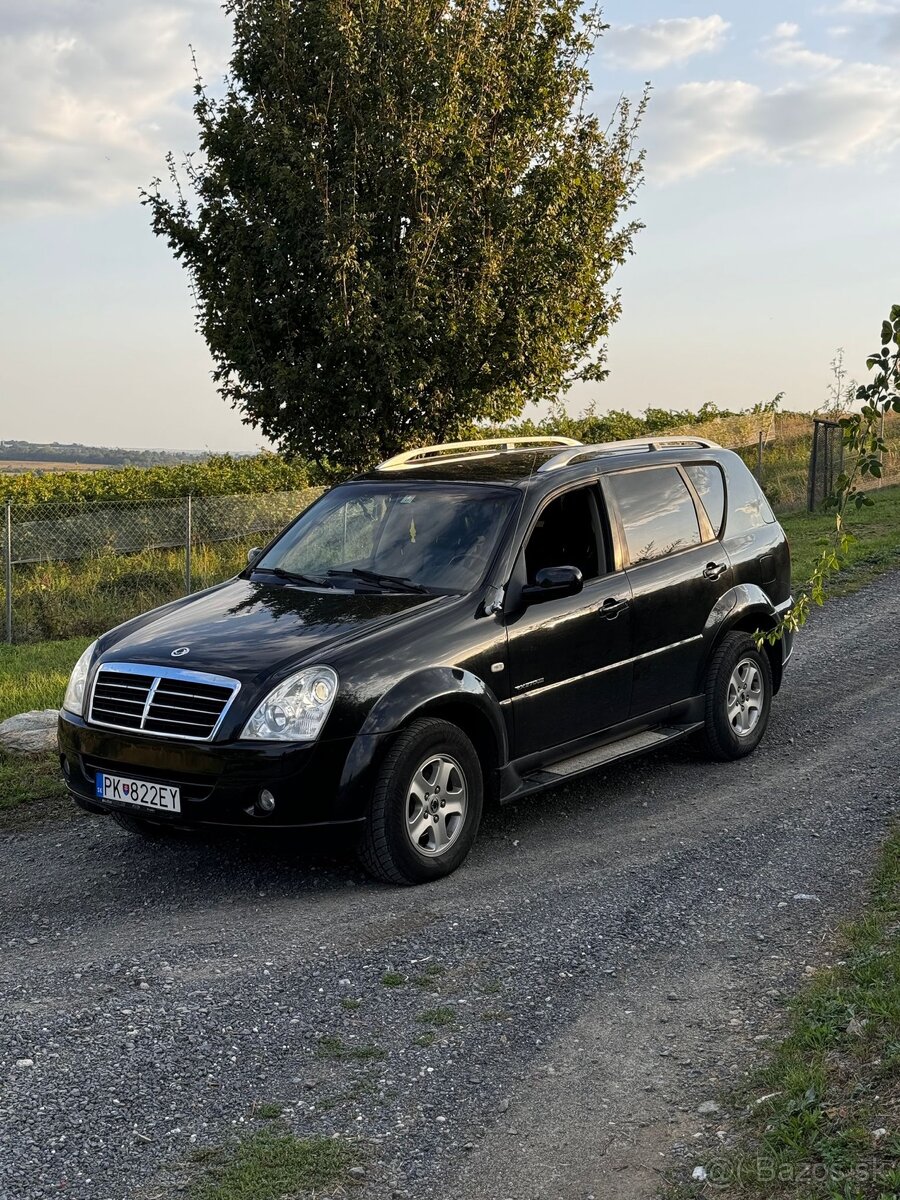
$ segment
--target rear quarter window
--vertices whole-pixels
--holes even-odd
[[[721,468],[715,464],[685,464],[685,469],[705,509],[714,533],[718,536],[722,531],[725,509],[725,487],[724,478]]]
[[[727,468],[728,494],[728,511],[726,523],[726,533],[730,536],[739,535],[775,523],[775,517],[759,485],[745,464],[735,455]]]

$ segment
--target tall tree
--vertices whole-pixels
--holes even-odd
[[[605,28],[596,12],[583,17],[580,0],[226,0],[235,35],[225,93],[214,98],[198,78],[194,111],[199,124],[201,155],[169,166],[173,189],[166,195],[158,179],[144,195],[154,226],[190,273],[200,328],[212,352],[219,391],[254,426],[287,451],[353,468],[412,444],[444,439],[478,418],[503,420],[519,412],[526,400],[553,398],[569,381],[604,377],[602,341],[619,313],[619,296],[609,285],[615,269],[631,251],[636,224],[624,219],[641,178],[642,157],[633,144],[643,108],[621,100],[608,124],[589,111],[588,57]]]

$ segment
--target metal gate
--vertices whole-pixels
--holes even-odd
[[[808,511],[812,512],[821,505],[823,501],[834,493],[836,482],[843,470],[844,451],[843,430],[838,422],[815,418],[814,422],[809,471],[808,488]]]

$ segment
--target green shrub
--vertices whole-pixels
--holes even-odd
[[[236,459],[228,455],[215,456],[204,462],[147,468],[129,467],[104,469],[92,472],[76,471],[50,474],[28,473],[8,476],[0,475],[0,503],[11,501],[20,512],[47,503],[82,505],[93,501],[154,500],[187,496],[208,496],[268,493],[303,489],[311,485],[311,472],[322,478],[322,471],[300,460],[289,460],[273,453],[262,453],[254,457]]]

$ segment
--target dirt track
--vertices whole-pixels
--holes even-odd
[[[368,882],[340,846],[206,841],[175,846],[140,844],[106,820],[78,816],[0,829],[0,1198],[22,1200],[68,1195],[82,1200],[169,1196],[190,1152],[249,1125],[255,1102],[281,1103],[287,1123],[300,1134],[341,1132],[361,1139],[367,1176],[356,1197],[445,1195],[450,1200],[621,1200],[655,1195],[660,1170],[690,1156],[695,1134],[707,1127],[695,1108],[744,1071],[759,1043],[779,1023],[780,995],[826,954],[829,932],[862,898],[874,853],[898,804],[900,576],[887,576],[857,595],[829,605],[801,637],[767,740],[757,754],[739,764],[710,765],[680,749],[620,767],[490,816],[469,864],[450,879],[420,890],[387,889]],[[385,971],[405,977],[400,987],[383,983]]]

